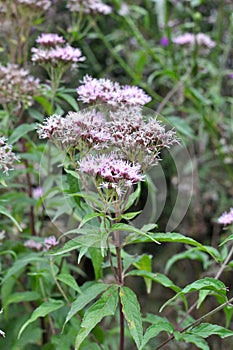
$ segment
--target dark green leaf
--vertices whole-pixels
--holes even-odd
[[[129,329],[130,333],[134,340],[137,346],[137,349],[140,349],[143,337],[142,318],[141,320],[140,306],[138,302],[137,298],[135,294],[132,290],[127,287],[121,287],[120,292],[120,298],[122,306],[122,310],[125,318],[128,324]]]
[[[190,332],[204,338],[206,338],[214,334],[219,336],[222,338],[233,336],[233,331],[227,329],[221,326],[213,324],[205,323],[203,323],[193,328]]]
[[[202,338],[196,335],[190,334],[182,334],[178,332],[174,332],[175,339],[181,342],[191,343],[195,344],[197,348],[204,350],[210,350],[210,349],[207,342]]]

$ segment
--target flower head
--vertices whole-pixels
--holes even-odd
[[[62,45],[66,42],[65,41],[63,37],[58,35],[59,34],[49,33],[43,33],[38,37],[36,41],[40,46],[47,47],[55,47],[58,45]]]
[[[160,45],[163,46],[168,46],[169,44],[169,39],[166,37],[162,37],[160,40]]]
[[[112,11],[111,7],[105,4],[100,0],[68,0],[67,6],[70,11],[73,12],[82,12],[86,14],[94,14],[99,13],[105,15],[107,15],[111,13]]]
[[[137,105],[143,105],[151,101],[151,98],[141,89],[135,86],[127,86],[129,85],[122,86],[117,82],[113,82],[108,79],[96,79],[86,75],[81,83],[83,84],[77,88],[77,92],[79,96],[79,100],[83,101],[85,103],[106,103],[112,105],[122,104]]]
[[[33,101],[33,95],[37,94],[39,89],[39,80],[31,76],[28,71],[21,68],[17,65],[13,64],[9,64],[5,66],[0,65],[0,103],[3,104],[14,105],[18,108],[27,108],[32,105]]]
[[[19,160],[19,159],[12,151],[12,146],[10,145],[6,142],[7,140],[3,137],[1,137],[0,140],[0,169],[4,171],[2,172],[5,173],[8,175],[8,171],[11,170],[13,170],[13,163]]]
[[[24,243],[24,246],[28,248],[37,250],[38,251],[42,250],[43,246],[41,243],[36,241],[32,239],[28,240]]]
[[[115,153],[108,154],[103,154],[96,156],[90,155],[82,159],[78,164],[78,169],[81,173],[85,173],[95,179],[97,187],[102,188],[110,189],[114,189],[119,195],[125,192],[127,188],[143,180],[144,176],[142,175],[140,165],[129,162],[122,159]]]
[[[44,11],[48,10],[52,3],[52,1],[48,0],[16,0],[15,3],[19,5],[24,5],[26,7],[30,8],[32,10],[42,10]]]
[[[199,46],[205,46],[210,49],[211,49],[216,46],[216,44],[214,41],[213,42],[209,36],[203,33],[198,33],[197,35],[190,33],[183,33],[185,34],[173,38],[173,43],[180,45],[189,45],[194,46],[196,41]]]
[[[87,110],[80,112],[70,112],[64,118],[59,115],[53,115],[47,118],[44,124],[39,124],[37,132],[38,132],[40,138],[46,138],[59,140],[61,143],[67,147],[75,147],[81,152],[89,151],[91,148],[97,149],[101,147],[104,147],[111,137],[105,125],[105,120],[101,113],[94,111]]]
[[[55,246],[59,244],[60,243],[56,240],[55,236],[51,236],[47,238],[44,241],[45,248],[44,249],[45,251],[49,250]]]
[[[225,225],[229,225],[233,223],[233,207],[232,209],[231,207],[229,212],[224,212],[218,219],[218,223],[221,224]]]

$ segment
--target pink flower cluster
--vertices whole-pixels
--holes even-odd
[[[43,33],[37,38],[36,42],[41,46],[46,47],[55,47],[58,45],[62,45],[65,43],[65,39],[57,34],[53,33]]]
[[[199,46],[205,46],[210,49],[214,48],[216,45],[216,43],[207,35],[203,33],[198,33],[197,35],[190,33],[185,33],[172,39],[173,43],[180,45],[189,45],[194,46],[196,41]]]
[[[82,51],[78,48],[75,48],[66,43],[63,37],[51,33],[49,34],[42,34],[36,41],[40,44],[39,48],[32,47],[32,61],[42,65],[46,65],[48,64],[57,67],[61,65],[68,65],[84,61],[86,57],[82,56]]]
[[[10,170],[13,170],[13,163],[19,160],[19,159],[12,150],[12,146],[8,144],[6,138],[2,137],[0,139],[0,169],[4,171],[2,172],[8,174],[9,169]]]
[[[145,178],[141,173],[141,168],[139,164],[134,164],[119,158],[119,156],[115,153],[111,153],[109,154],[102,154],[98,156],[89,155],[81,160],[78,164],[78,170],[91,176],[96,180],[97,187],[102,188],[111,189],[115,189],[119,196],[123,193],[127,187],[131,187],[132,185],[141,181]]]
[[[49,117],[45,120],[44,124],[39,124],[37,130],[40,138],[45,138],[58,140],[63,144],[68,147],[74,147],[78,149],[81,153],[88,151],[93,148],[93,149],[97,149],[104,146],[110,139],[110,134],[104,126],[105,121],[101,113],[94,111],[87,110],[82,112],[69,112],[66,117],[62,117],[59,115],[53,115]]]
[[[53,1],[47,0],[16,0],[15,2],[16,4],[20,4],[28,7],[32,9],[36,9],[46,11],[51,6],[52,2]]]
[[[233,207],[232,209],[231,207],[229,212],[224,212],[218,219],[218,223],[221,224],[225,225],[229,225],[233,223]]]
[[[81,83],[83,84],[77,88],[77,92],[79,96],[78,100],[80,100],[85,103],[106,103],[112,105],[122,104],[137,105],[143,105],[151,101],[151,97],[147,95],[144,91],[136,86],[130,86],[126,85],[122,86],[117,82],[113,82],[108,79],[95,79],[88,75],[86,75]]]
[[[59,243],[56,239],[55,236],[51,236],[47,238],[45,238],[43,243],[38,242],[33,239],[31,239],[27,240],[24,244],[24,246],[29,248],[32,249],[39,251],[47,251],[51,249]]]
[[[23,107],[27,108],[32,105],[33,101],[32,97],[38,93],[39,87],[39,80],[30,75],[28,71],[21,68],[17,65],[13,64],[9,64],[5,66],[0,65],[0,104],[15,104],[17,108]]]
[[[112,11],[111,7],[105,4],[100,0],[68,0],[67,6],[70,11],[73,12],[82,12],[86,14],[94,14],[99,13],[105,15],[107,15],[111,13]]]

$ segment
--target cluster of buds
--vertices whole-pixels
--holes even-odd
[[[33,101],[33,96],[37,94],[39,90],[39,80],[30,75],[28,71],[17,66],[19,65],[9,64],[5,66],[0,65],[0,103],[4,106],[8,106],[8,109],[13,109],[10,107],[14,107],[16,109],[25,109],[32,105]]]
[[[4,173],[8,175],[9,170],[13,170],[13,163],[19,160],[18,158],[12,150],[12,146],[10,145],[6,142],[7,140],[3,137],[1,137],[0,140],[0,168],[3,172]]]
[[[72,12],[75,12],[87,14],[100,14],[107,15],[111,13],[112,11],[111,7],[105,4],[100,0],[68,0],[67,4],[67,8]]]

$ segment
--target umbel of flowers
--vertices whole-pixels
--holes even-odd
[[[15,64],[10,64],[10,63],[6,66],[0,65],[0,102],[3,106],[8,112],[12,112],[13,109],[21,110],[22,109],[26,109],[32,105],[33,101],[33,95],[37,94],[39,90],[39,80],[30,75],[28,71],[22,68]]]
[[[143,115],[142,108],[143,104],[150,99],[141,89],[132,87],[130,94],[130,87],[126,86],[130,101],[133,101],[131,105],[123,103],[117,105],[114,101],[114,106],[102,105],[77,112],[70,112],[64,117],[57,115],[53,115],[47,118],[44,123],[38,126],[38,133],[40,138],[50,139],[60,146],[63,146],[65,150],[69,155],[73,166],[80,175],[81,179],[84,174],[91,178],[95,187],[103,199],[103,196],[107,202],[116,200],[120,201],[124,199],[129,189],[135,184],[143,180],[145,171],[150,167],[157,164],[160,158],[161,150],[169,147],[178,141],[173,130],[166,130],[165,126],[159,121],[152,117],[147,118]],[[105,99],[108,92],[111,96],[115,96],[115,101],[121,100],[121,93],[126,88],[110,81],[100,80],[100,89],[98,89],[98,81],[94,80],[95,89],[89,90],[89,96],[91,101],[101,101],[101,97],[104,93]],[[108,88],[107,93],[103,87],[105,81]],[[109,104],[112,105],[113,100],[109,100]],[[139,96],[142,96],[141,105]],[[138,104],[134,105],[137,99]]]

